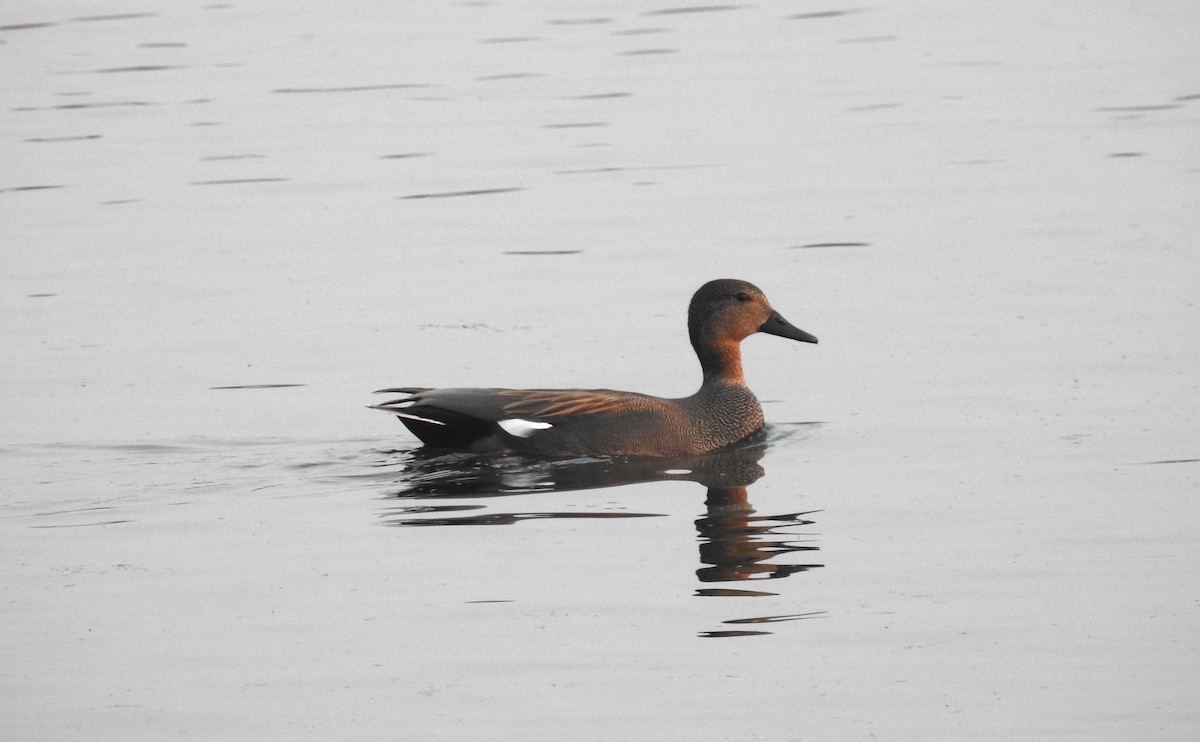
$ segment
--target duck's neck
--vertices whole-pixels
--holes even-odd
[[[741,359],[740,346],[739,341],[725,340],[709,345],[695,347],[695,349],[704,373],[703,384],[717,383],[741,385],[745,385]]]

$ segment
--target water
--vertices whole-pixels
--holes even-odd
[[[1197,203],[1197,12],[1190,4],[1015,3],[986,9],[932,0],[897,8],[555,4],[218,4],[149,10],[120,3],[10,2],[0,23],[0,251],[0,339],[1,730],[12,739],[301,738],[999,739],[1190,739],[1200,719],[1200,544],[1194,532],[1200,464]],[[373,388],[404,385],[619,388],[680,397],[700,382],[683,327],[687,298],[703,282],[723,275],[755,281],[784,316],[822,339],[817,347],[754,336],[744,344],[746,372],[774,427],[765,444],[716,460],[651,462],[426,456],[393,418],[367,409]]]

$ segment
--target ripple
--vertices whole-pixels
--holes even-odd
[[[515,192],[525,190],[523,187],[498,187],[500,188],[477,189],[457,191],[424,193],[407,195],[399,197],[400,200],[435,199],[498,194]]]

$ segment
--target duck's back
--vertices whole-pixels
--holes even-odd
[[[551,456],[614,455],[637,456],[683,456],[698,455],[741,440],[761,428],[764,419],[756,397],[743,385],[716,384],[703,387],[695,396],[679,399],[664,399],[642,394],[609,390],[532,390],[465,388],[430,389],[410,388],[392,390],[410,395],[378,406],[397,415],[413,434],[430,446],[482,452],[502,451]]]

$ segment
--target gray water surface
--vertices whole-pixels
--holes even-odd
[[[1192,739],[1200,722],[1200,347],[1196,237],[1200,232],[1200,11],[1191,3],[1012,2],[987,7],[937,0],[874,8],[773,1],[708,7],[618,3],[224,3],[152,8],[113,2],[7,2],[0,22],[0,347],[0,730],[7,739],[572,739],[737,740]],[[690,293],[717,276],[753,280],[792,322],[822,338],[816,347],[756,335],[744,343],[746,372],[773,425],[767,443],[720,462],[533,461],[427,455],[393,418],[367,409],[373,389],[401,385],[617,388],[682,397],[700,382],[683,323]]]

